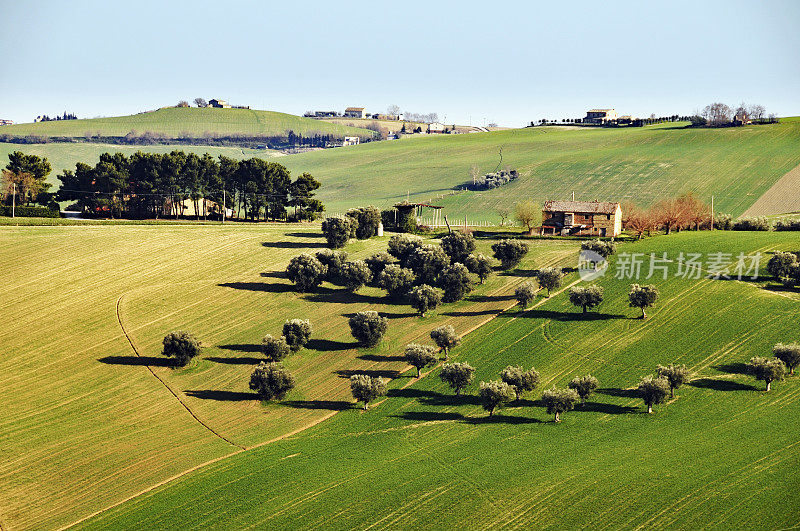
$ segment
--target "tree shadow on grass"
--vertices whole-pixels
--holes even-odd
[[[262,242],[262,246],[269,248],[292,249],[323,248],[327,245],[323,242],[313,242],[291,241],[279,241],[275,242]]]
[[[239,352],[254,353],[261,353],[261,345],[255,344],[225,344],[223,345],[219,345],[218,348],[228,350]]]
[[[336,411],[341,411],[351,409],[354,404],[350,402],[344,401],[316,400],[291,400],[280,402],[280,405],[301,409],[327,410]]]
[[[296,292],[295,288],[291,284],[277,283],[249,282],[229,282],[217,284],[221,287],[227,287],[240,290],[271,293],[283,293]]]
[[[390,415],[392,417],[415,422],[449,421],[463,421],[465,417],[461,413],[449,412],[427,411],[408,411],[398,415]]]
[[[489,309],[487,310],[465,311],[457,311],[443,312],[439,315],[441,315],[456,317],[478,316],[489,315],[496,315],[501,314],[501,309]]]
[[[721,365],[712,366],[712,368],[721,372],[732,374],[749,375],[748,367],[745,363],[739,362],[734,363],[720,364]]]
[[[242,392],[218,390],[185,390],[184,393],[188,396],[206,400],[227,401],[237,401],[260,400],[259,395],[253,392]]]
[[[267,361],[266,358],[244,357],[230,357],[232,358],[224,357],[208,357],[204,359],[217,363],[233,365],[256,365],[263,361]]]
[[[787,286],[783,284],[767,284],[762,288],[768,291],[776,292],[781,293],[800,293],[800,287]]]
[[[470,295],[465,298],[471,302],[481,302],[504,301],[512,300],[515,298],[514,295]]]
[[[404,356],[400,355],[387,355],[367,354],[363,354],[357,357],[357,359],[368,361],[381,362],[397,362],[404,361]]]
[[[477,396],[466,394],[459,395],[451,394],[443,394],[431,391],[409,388],[404,389],[389,389],[386,396],[393,397],[415,399],[426,405],[441,406],[476,405],[480,405],[480,400]]]
[[[496,410],[492,416],[487,415],[480,417],[470,417],[463,419],[466,423],[474,425],[491,424],[509,424],[513,425],[528,424],[537,424],[546,422],[539,419],[523,416],[514,416],[504,414],[503,410]]]
[[[533,278],[538,276],[539,271],[538,269],[528,270],[518,269],[514,268],[506,270],[498,269],[498,276],[511,276],[525,278]]]
[[[400,377],[400,372],[396,370],[367,369],[357,370],[338,370],[333,372],[341,378],[349,378],[355,375],[366,375],[374,378],[377,377],[392,379]]]
[[[632,406],[625,406],[614,404],[595,402],[587,402],[582,405],[578,404],[575,406],[574,411],[579,412],[590,412],[617,415],[635,413],[639,411],[639,408]]]
[[[348,350],[356,348],[359,346],[359,342],[347,342],[325,339],[318,339],[310,339],[305,348],[316,350],[322,352],[328,352],[340,350]]]
[[[706,389],[710,389],[718,391],[754,391],[758,389],[754,386],[733,381],[709,378],[701,378],[689,382],[688,385],[692,387]]]
[[[635,389],[606,388],[597,389],[597,393],[605,395],[626,398],[640,398],[637,390]]]
[[[305,296],[306,300],[313,302],[349,304],[359,303],[376,304],[381,304],[386,303],[386,297],[382,296],[369,295],[351,292],[345,289],[318,288],[315,293],[310,293]]]
[[[409,317],[413,317],[419,315],[414,312],[406,313],[396,312],[392,312],[378,311],[379,315],[388,319],[393,319]],[[348,318],[353,317],[357,313],[351,312],[342,314],[342,316]]]
[[[616,314],[610,314],[591,312],[584,313],[580,310],[576,312],[561,312],[549,310],[531,309],[523,313],[517,313],[513,316],[520,316],[528,318],[539,318],[565,322],[584,321],[598,321],[620,319],[627,319],[627,316]]]
[[[261,278],[262,277],[269,278],[273,278],[286,279],[287,275],[285,271],[270,271],[268,272],[264,272],[260,273]]]
[[[169,367],[171,368],[175,366],[173,359],[164,357],[134,356],[106,356],[97,360],[103,364],[116,365],[141,366]]]
[[[284,235],[290,237],[305,238],[311,238],[320,239],[324,238],[324,234],[317,232],[289,232]]]

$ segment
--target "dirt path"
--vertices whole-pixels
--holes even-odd
[[[785,174],[776,182],[744,212],[743,216],[760,216],[796,212],[800,212],[800,164]]]

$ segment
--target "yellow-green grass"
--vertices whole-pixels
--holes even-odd
[[[0,330],[0,370],[4,376],[0,397],[4,413],[0,422],[0,519],[5,529],[50,528],[70,524],[201,464],[306,428],[350,405],[347,371],[374,370],[392,376],[408,369],[397,357],[407,342],[425,339],[433,327],[450,322],[462,333],[483,323],[511,304],[507,295],[522,278],[505,275],[492,276],[469,300],[447,306],[422,320],[407,305],[392,304],[372,287],[353,295],[327,284],[317,294],[297,295],[280,273],[293,255],[322,247],[318,226],[290,225],[252,226],[238,224],[193,226],[171,225],[0,227],[0,308],[6,324]],[[262,405],[248,389],[248,375],[259,358],[258,345],[263,334],[279,335],[285,318],[309,318],[314,326],[314,343],[285,361],[299,383],[285,403]],[[380,347],[366,351],[354,348],[347,324],[349,313],[372,308],[392,318],[386,340]],[[204,342],[203,355],[184,369],[170,370],[159,355],[161,337],[174,329],[189,329]],[[558,262],[574,252],[576,242],[550,242],[535,246],[525,266]],[[349,244],[347,251],[360,258],[385,248],[387,237]],[[407,375],[394,380],[393,387],[408,383]],[[481,251],[488,252],[489,241],[480,241]]]
[[[474,384],[468,396],[458,398],[437,378],[438,368],[408,388],[391,390],[387,399],[369,411],[350,410],[300,434],[211,464],[84,522],[90,528],[174,527],[189,528],[230,527],[351,529],[413,527],[437,529],[519,527],[554,528],[791,528],[799,525],[797,475],[800,453],[795,420],[800,412],[800,378],[794,375],[764,394],[763,385],[742,374],[741,364],[754,355],[768,355],[774,342],[797,340],[798,292],[767,289],[771,283],[675,278],[653,280],[662,294],[646,321],[637,319],[638,311],[627,306],[628,279],[606,277],[599,281],[606,288],[606,302],[592,315],[583,318],[562,293],[526,312],[506,312],[469,336],[453,354],[479,368],[476,380],[493,379],[506,364],[535,365],[542,375],[541,389],[490,420],[476,403]],[[684,233],[624,245],[621,252],[667,253],[675,259],[679,252],[748,252],[798,248],[797,239],[788,234]],[[631,390],[642,376],[653,373],[657,363],[686,363],[693,373],[693,381],[679,389],[675,398],[649,415]],[[541,390],[589,371],[601,380],[598,393],[555,425],[536,399]]]
[[[297,134],[331,134],[339,136],[348,135],[371,137],[373,133],[363,129],[328,123],[279,112],[245,109],[188,108],[164,108],[153,111],[126,116],[42,122],[4,126],[0,133],[16,136],[35,135],[53,137],[81,137],[97,135],[104,136],[124,136],[132,132],[141,134],[147,131],[172,137],[187,135],[200,138],[206,133],[223,136],[240,135],[265,135],[269,136],[284,135],[291,129]]]
[[[510,206],[521,200],[568,199],[574,191],[577,199],[631,201],[644,205],[656,200],[686,192],[694,192],[706,202],[714,195],[716,210],[739,216],[782,176],[800,163],[800,121],[786,120],[776,125],[715,129],[687,129],[680,123],[634,128],[563,129],[558,127],[542,127],[474,134],[419,137],[288,156],[280,161],[294,171],[309,171],[324,184],[318,194],[331,211],[341,211],[355,204],[371,203],[383,208],[410,195],[412,200],[425,201],[433,199],[452,218],[499,222],[497,208]],[[438,197],[471,180],[470,169],[475,164],[481,172],[493,171],[498,164],[501,147],[503,152],[503,164],[517,169],[521,175],[516,182],[491,191],[462,193],[436,201]]]

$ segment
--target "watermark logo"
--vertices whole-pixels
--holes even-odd
[[[591,250],[581,250],[579,257],[577,269],[581,280],[586,281],[590,281],[604,276],[608,269],[609,265],[605,257]]]

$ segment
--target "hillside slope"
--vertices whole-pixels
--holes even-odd
[[[18,136],[37,135],[55,137],[82,137],[95,135],[123,137],[133,131],[140,134],[148,131],[176,138],[183,136],[201,137],[206,133],[224,136],[229,135],[282,135],[291,130],[298,134],[332,134],[338,136],[349,135],[367,137],[374,135],[371,131],[324,122],[278,112],[244,109],[192,108],[163,108],[158,110],[126,116],[32,123],[3,126],[0,133]]]
[[[722,129],[687,129],[675,124],[626,129],[567,129],[552,127],[503,131],[488,133],[405,139],[288,156],[280,161],[294,171],[309,171],[324,183],[319,195],[331,211],[339,211],[353,205],[371,203],[383,208],[410,194],[412,199],[427,200],[446,193],[470,180],[470,169],[474,164],[483,172],[493,171],[499,162],[498,151],[503,149],[503,163],[520,171],[521,177],[515,182],[493,191],[460,193],[439,202],[452,217],[499,221],[494,209],[524,199],[568,198],[573,191],[578,199],[629,200],[642,204],[691,190],[707,201],[714,195],[717,210],[739,216],[783,175],[800,163],[800,121],[786,120],[778,125]]]

